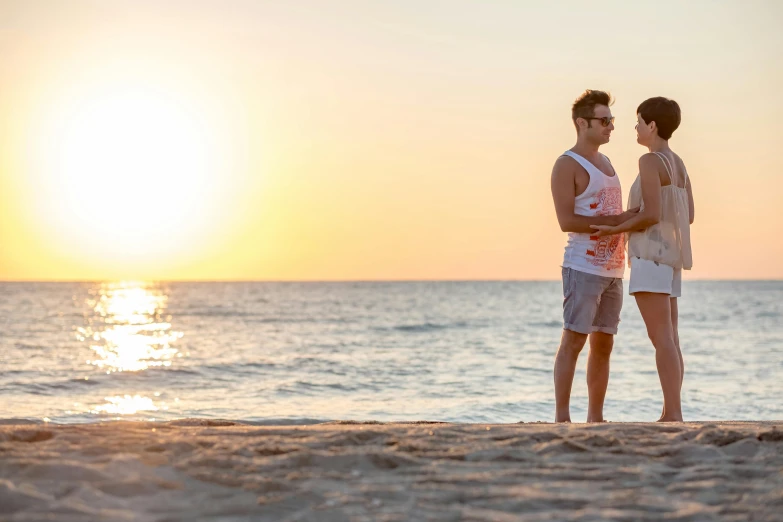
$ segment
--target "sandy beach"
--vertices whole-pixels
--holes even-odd
[[[86,425],[43,425],[5,424],[0,427],[0,520],[16,522],[50,520],[72,521],[121,520],[162,521],[186,520],[351,521],[463,520],[468,521],[558,520],[781,520],[783,509],[783,422],[727,422],[675,424],[611,423],[601,425],[397,423],[338,422],[305,426],[255,426],[225,421],[183,420],[166,423],[117,422]]]

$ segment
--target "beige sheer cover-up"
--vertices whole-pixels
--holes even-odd
[[[690,237],[689,201],[687,190],[687,171],[683,170],[682,175],[674,180],[674,169],[666,156],[661,153],[654,153],[661,159],[672,183],[661,187],[661,215],[658,223],[642,231],[629,233],[627,238],[628,242],[628,256],[629,264],[632,256],[668,265],[676,269],[692,269],[692,255]],[[641,186],[641,175],[638,175],[629,193],[628,209],[639,206],[644,209]]]

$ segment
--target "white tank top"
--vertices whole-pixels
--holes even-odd
[[[682,176],[675,180],[673,169],[667,157],[661,153],[654,152],[662,161],[670,179],[670,185],[661,187],[661,215],[658,223],[640,232],[629,233],[628,242],[629,257],[636,257],[664,264],[675,268],[692,269],[692,256],[690,238],[689,204],[687,189],[687,171],[683,171]],[[629,193],[629,207],[643,206],[640,176],[637,177]]]
[[[623,278],[625,263],[625,243],[624,234],[600,237],[585,233],[569,232],[564,256],[563,267],[591,274],[615,278]],[[585,216],[596,216],[617,215],[623,213],[622,191],[618,175],[608,176],[583,157],[569,150],[564,153],[578,162],[587,172],[590,178],[589,184],[584,192],[575,198],[574,214]]]

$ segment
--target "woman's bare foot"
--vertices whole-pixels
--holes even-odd
[[[664,404],[660,418],[655,422],[683,422],[682,416],[680,415],[679,417],[675,416],[667,416],[666,411],[665,404]]]

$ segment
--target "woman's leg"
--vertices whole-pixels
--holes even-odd
[[[678,328],[678,305],[676,297],[670,297],[671,318],[673,331],[673,335],[680,363],[681,376],[680,383],[680,387],[681,389],[684,376],[684,363],[679,341]]]
[[[645,292],[636,292],[634,295],[646,326],[648,334],[656,350],[656,363],[664,398],[664,414],[659,421],[682,421],[680,393],[682,378],[682,371],[672,325],[670,296],[668,294]]]
[[[680,391],[682,391],[682,384],[684,377],[684,362],[679,342],[678,327],[678,306],[676,297],[671,297],[670,299],[671,317],[674,341],[676,346],[680,364],[681,375],[680,384]],[[666,416],[665,404],[661,414],[661,420]]]

